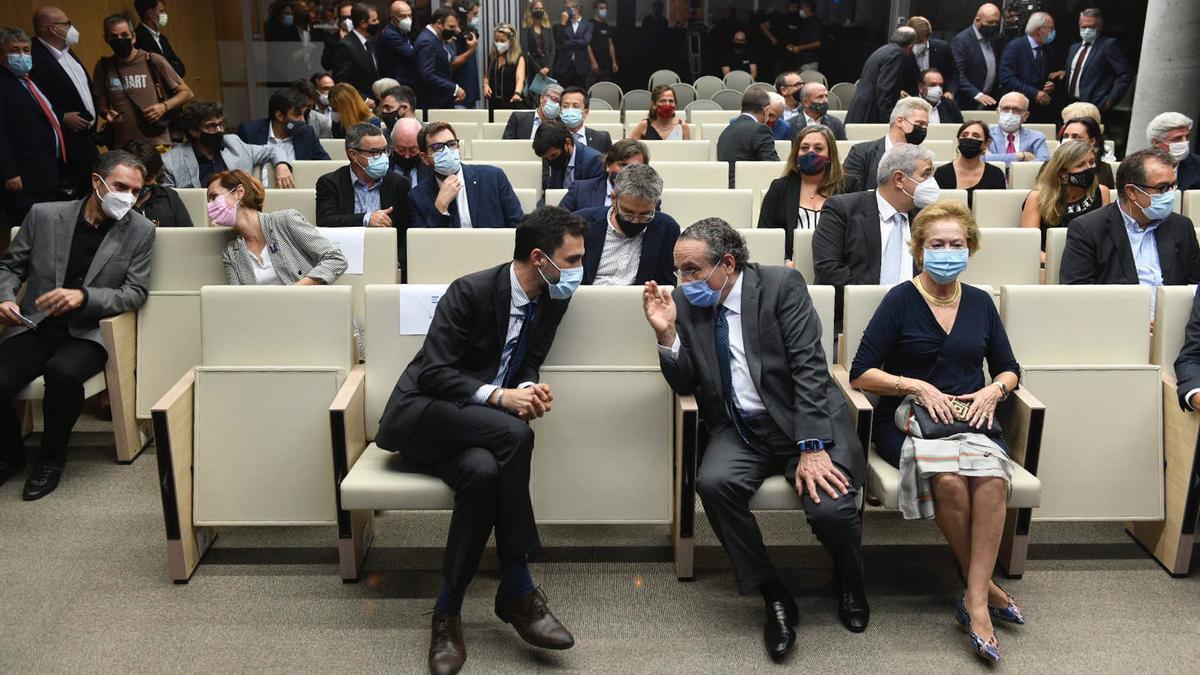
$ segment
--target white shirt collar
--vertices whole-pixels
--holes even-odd
[[[515,262],[510,267],[511,301],[512,305],[518,308],[523,307],[531,301],[526,294],[520,284],[515,273]]]
[[[899,211],[887,201],[877,189],[875,192],[879,214],[882,221],[890,221]]]
[[[365,46],[368,41],[368,37],[365,37],[356,29],[351,32],[359,39],[361,44]]]
[[[283,136],[276,136],[274,130],[273,121],[268,120],[268,141],[274,140],[276,142],[281,143],[290,142],[291,138],[285,132]]]
[[[156,41],[160,38],[161,32],[156,30],[147,23],[142,22],[141,25],[144,26],[151,35]]]
[[[721,304],[726,307],[729,311],[735,314],[741,315],[742,304],[741,300],[742,296],[742,284],[744,277],[744,269],[738,272],[735,282],[728,295]]]
[[[44,45],[60,60],[67,56],[70,49],[69,45],[64,46],[61,50],[45,40],[39,37],[38,40]]]

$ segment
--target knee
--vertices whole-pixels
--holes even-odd
[[[464,452],[460,460],[461,471],[459,483],[455,490],[471,493],[485,493],[495,491],[498,484],[500,472],[496,458],[489,452],[482,448],[472,448]]]
[[[518,456],[530,456],[534,445],[534,433],[530,425],[511,416],[504,427],[500,440],[502,448],[496,448],[497,451],[505,454],[512,453]]]
[[[65,389],[82,388],[83,384],[91,375],[86,375],[57,363],[52,360],[46,364],[43,377],[45,383],[48,388]]]
[[[852,490],[849,494],[834,499],[824,494],[819,504],[813,501],[807,495],[803,497],[803,503],[807,519],[814,531],[830,528],[840,528],[852,526],[857,522],[860,516],[857,504],[856,492]]]
[[[706,501],[714,499],[732,499],[738,495],[738,483],[732,476],[714,471],[703,471],[703,464],[696,481],[696,489],[701,498]]]
[[[947,509],[959,512],[969,510],[970,498],[966,483],[961,477],[955,474],[939,474],[933,478],[932,487],[936,508]]]

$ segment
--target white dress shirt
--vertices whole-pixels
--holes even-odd
[[[937,124],[941,124],[940,116],[937,105],[933,105],[932,110],[929,117],[929,125]]]
[[[799,104],[794,108],[789,108],[785,106],[784,108],[782,117],[784,121],[789,121],[794,118],[800,115],[803,108]]]
[[[285,134],[282,138],[275,135],[273,122],[268,121],[268,129],[267,146],[281,146],[276,150],[284,157],[290,165],[294,165],[296,160],[293,139]],[[265,186],[268,182],[271,167],[265,164],[261,167],[261,180]]]
[[[145,26],[148,31],[158,47],[160,52],[162,51],[162,46],[160,37],[161,33],[157,31],[148,24],[143,22],[141,25]]]
[[[1069,91],[1069,95],[1075,98],[1079,98],[1079,90],[1082,84],[1082,71],[1087,61],[1091,56],[1093,48],[1095,47],[1094,43],[1083,42],[1074,59],[1070,64],[1070,68],[1067,75],[1067,80],[1068,85],[1074,80],[1076,70],[1080,70],[1080,77],[1073,91]]]
[[[281,281],[274,269],[268,248],[264,247],[261,253],[261,259],[247,249],[250,257],[255,278],[256,284],[260,286],[273,285],[282,285]]]
[[[460,225],[461,229],[472,229],[472,224],[467,195],[465,175],[460,171],[458,174],[460,185],[455,201],[457,206]],[[449,210],[440,213],[443,215],[449,215]],[[439,188],[443,179],[439,178]],[[414,188],[415,186],[415,169],[414,171]]]
[[[512,355],[505,348],[511,342],[518,337],[524,322],[524,307],[531,302],[521,286],[516,276],[514,267],[510,264],[509,268],[511,285],[509,321],[503,346],[499,368],[495,379],[489,384],[483,385],[477,389],[472,398],[473,402],[480,405],[484,405],[495,391],[500,388],[507,374],[508,362]],[[516,388],[523,388],[531,386],[534,382],[523,382]]]
[[[571,132],[573,136],[574,142],[578,145],[587,145],[586,132],[586,124],[580,126],[578,130]]]
[[[38,38],[55,58],[59,65],[65,72],[77,91],[87,112],[91,115],[94,121],[96,117],[96,111],[89,86],[86,72],[80,64],[70,53],[70,47],[60,50],[44,40]]]
[[[876,189],[876,196],[879,213],[881,242],[881,252],[886,251],[888,240],[895,226],[893,219],[899,213]],[[903,241],[901,247],[901,257],[898,283],[912,278],[913,260],[910,249],[911,235],[911,224],[908,220],[907,214],[900,214],[906,219],[903,228]],[[881,256],[881,280],[886,267],[886,263]]]
[[[533,119],[533,123],[531,128],[530,139],[532,140],[542,123],[540,109],[534,112]]]

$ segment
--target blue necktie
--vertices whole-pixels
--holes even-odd
[[[509,351],[511,355],[508,361],[503,384],[504,388],[511,388],[519,383],[514,382],[526,352],[529,332],[536,307],[536,303],[531,301],[521,308],[522,316],[522,324],[517,336],[506,344],[505,351]]]
[[[751,442],[752,432],[746,426],[733,394],[731,370],[731,360],[730,331],[727,318],[728,308],[722,305],[717,308],[715,325],[716,350],[721,372],[722,388],[722,396],[724,400],[727,413],[737,432],[748,447],[755,448],[755,444]]]

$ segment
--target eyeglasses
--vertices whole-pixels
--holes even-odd
[[[374,150],[369,150],[361,148],[350,148],[360,154],[372,158],[376,158],[391,155],[391,149],[387,147]]]
[[[201,124],[199,128],[202,131],[209,133],[223,133],[226,129],[225,123],[222,121],[220,122],[209,122]]]
[[[914,127],[928,128],[928,122],[920,122],[908,119],[909,118],[901,118],[903,119]]]
[[[1141,184],[1131,184],[1147,194],[1163,194],[1174,191],[1177,187],[1177,183],[1168,184],[1164,183],[1153,186]]]
[[[643,224],[651,222],[655,216],[655,212],[640,214],[629,214],[625,212],[619,206],[615,208],[617,216],[622,219],[632,223]]]
[[[700,279],[704,268],[682,268],[674,272],[677,279],[681,282]],[[715,265],[704,278],[706,281],[715,269]]]
[[[430,143],[428,146],[429,153],[439,153],[443,148],[448,148],[457,150],[460,146],[460,140],[455,139],[444,142]]]

